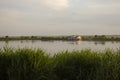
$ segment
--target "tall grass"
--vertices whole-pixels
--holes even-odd
[[[120,80],[120,49],[119,49],[116,51],[111,50],[107,50],[99,52],[92,51],[87,49],[86,50],[67,52],[69,51],[61,52],[53,56],[52,57],[46,54],[43,50],[39,49],[35,50],[31,49],[16,49],[16,50],[8,48],[5,48],[0,50],[0,80]]]

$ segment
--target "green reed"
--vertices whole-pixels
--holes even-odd
[[[0,49],[0,80],[120,80],[120,49],[119,49],[116,51],[108,49],[103,51],[92,51],[88,49],[77,51],[68,52],[68,51],[58,53],[53,56],[47,55],[43,50],[39,49],[17,49],[3,48],[5,49]]]

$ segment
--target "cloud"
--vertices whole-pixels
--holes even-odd
[[[55,10],[59,10],[67,8],[70,6],[69,3],[69,1],[67,0],[45,0],[44,3],[46,6]]]
[[[79,9],[74,11],[74,15],[72,16],[76,17],[75,16],[80,18],[81,17],[85,18],[83,19],[88,18],[93,18],[104,17],[102,18],[107,17],[111,17],[115,16],[113,17],[117,16],[120,17],[120,3],[115,3],[113,4],[90,4],[85,6],[81,6]]]
[[[31,8],[41,8],[39,9],[43,8],[46,9],[44,8],[49,8],[55,10],[60,10],[68,8],[70,5],[70,0],[2,0],[4,1],[1,0],[0,2],[0,6],[4,7],[2,6],[10,8],[11,7],[16,8],[14,7],[19,8],[28,8],[26,9]]]
[[[111,28],[111,32],[116,32],[120,29],[118,28],[120,25],[120,0],[0,0],[0,34],[4,34],[14,32],[22,34],[22,33],[26,34],[26,31],[27,33],[29,28],[30,33],[36,32],[37,33],[41,32],[41,34],[49,34],[50,32],[59,33],[59,32],[64,33],[71,31],[72,33],[81,32],[82,32],[82,29],[85,34],[86,33],[85,30],[90,28],[91,29],[91,33],[95,28],[95,30],[99,29],[98,30],[97,32],[102,31],[103,27],[105,31],[106,30]]]

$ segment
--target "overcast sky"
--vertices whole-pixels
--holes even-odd
[[[120,34],[120,0],[0,0],[0,36],[6,36],[4,35],[14,36],[33,35],[75,35],[79,34],[82,35],[86,35],[107,34],[111,35],[112,34]]]

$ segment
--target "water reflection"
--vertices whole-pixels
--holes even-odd
[[[81,42],[83,41],[80,40],[76,41],[77,46],[78,45],[82,43]]]
[[[75,45],[79,45],[83,42],[92,42],[96,45],[105,45],[107,43],[105,42],[110,42],[112,44],[116,43],[120,43],[119,41],[80,41],[82,40],[74,41],[56,41],[52,40],[48,41],[47,39],[47,41],[35,40],[21,40],[19,41],[15,41],[16,42],[20,42],[21,44],[25,43],[29,43],[28,42],[33,44],[37,42],[44,42],[42,43],[47,42],[51,43],[56,42],[67,42],[69,44]],[[12,41],[11,41],[5,40],[7,41],[2,41],[5,42],[6,46],[7,44],[8,46],[9,42],[14,42]],[[1,42],[1,41],[0,40],[0,42]]]
[[[6,45],[9,44],[9,41],[7,40],[5,41]]]
[[[106,43],[105,41],[89,41],[89,42],[93,42],[95,45],[105,45]],[[72,44],[72,45],[80,45],[82,42],[81,40],[78,40],[78,41],[69,41],[69,44]],[[114,44],[114,42],[111,42],[111,44]],[[84,42],[84,41],[83,41]]]
[[[94,44],[97,45],[102,44],[100,45],[105,45],[105,41],[95,41]]]
[[[23,40],[19,41],[22,43],[23,43]]]

